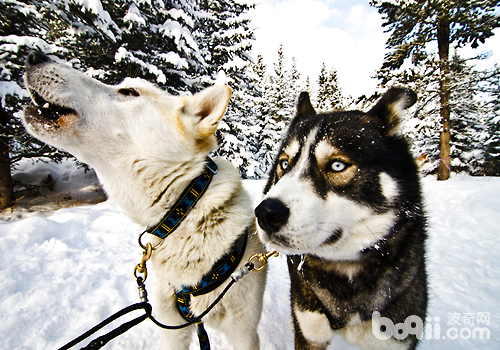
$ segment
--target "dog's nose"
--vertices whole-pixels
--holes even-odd
[[[259,225],[264,231],[270,235],[279,230],[287,221],[289,217],[289,211],[288,207],[279,200],[275,199],[267,199],[262,202],[259,205],[255,210],[255,214]]]
[[[39,52],[32,52],[28,55],[26,63],[27,66],[34,66],[38,64],[46,62],[50,60],[50,58],[44,54]]]

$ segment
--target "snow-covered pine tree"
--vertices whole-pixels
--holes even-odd
[[[48,157],[57,161],[66,156],[64,153],[47,146],[26,134],[23,127],[15,114],[20,111],[30,96],[25,89],[23,80],[25,60],[30,51],[37,50],[52,54],[58,53],[63,54],[68,51],[63,48],[43,40],[51,30],[50,24],[43,20],[45,15],[37,2],[3,1],[0,4],[0,209],[11,206],[14,199],[11,169],[21,158],[36,157]]]
[[[194,24],[193,13],[194,0],[176,1],[147,1],[121,0],[115,1],[103,0],[87,4],[83,2],[68,2],[63,11],[66,18],[61,29],[62,34],[58,40],[63,46],[70,50],[67,58],[72,58],[76,67],[87,71],[107,83],[117,83],[127,76],[140,77],[153,82],[172,93],[183,92],[190,89],[192,78],[205,64],[198,52],[199,47],[193,38],[192,32]]]
[[[500,66],[496,65],[490,70],[483,73],[483,79],[481,79],[484,84],[483,86],[490,97],[487,104],[488,116],[487,123],[489,139],[484,143],[485,149],[484,174],[490,176],[500,176]]]
[[[452,92],[450,96],[450,105],[453,127],[451,130],[451,169],[455,172],[465,172],[472,175],[484,175],[485,151],[485,144],[489,138],[488,121],[490,115],[487,107],[487,103],[481,82],[483,76],[482,72],[476,70],[465,60],[456,54],[451,61],[450,68],[451,75],[450,84],[450,88]]]
[[[277,51],[278,55],[277,61],[272,65],[274,66],[273,73],[269,77],[270,83],[268,92],[270,108],[270,115],[275,125],[273,129],[280,133],[284,128],[286,123],[293,117],[294,109],[295,96],[297,92],[292,89],[294,85],[291,78],[290,72],[287,67],[287,61],[285,57],[282,44]]]
[[[324,112],[336,110],[342,110],[345,108],[344,103],[344,99],[342,96],[341,89],[338,82],[337,72],[335,68],[333,68],[327,72],[325,63],[323,63],[321,69],[317,82],[318,89],[317,94],[317,107],[318,111]]]
[[[293,102],[292,107],[294,112],[296,111],[295,104],[299,94],[303,91],[305,90],[305,83],[303,83],[301,79],[301,75],[298,69],[297,64],[295,57],[292,57],[291,61],[291,65],[289,75],[290,80],[292,85],[289,88],[290,90],[293,94],[292,99],[293,97]]]
[[[305,82],[304,91],[308,92],[311,98],[314,94],[312,90],[311,81],[310,83],[310,78],[311,77],[307,76]]]
[[[255,107],[254,112],[258,123],[259,133],[257,136],[257,152],[254,156],[254,158],[258,164],[256,172],[257,177],[260,178],[265,177],[268,173],[274,161],[276,144],[276,141],[269,122],[270,110],[270,105],[268,101],[268,93],[270,89],[269,81],[269,77],[267,74],[267,67],[263,60],[262,56],[258,54],[257,61],[252,65],[252,69],[255,75],[257,84],[257,92],[258,96],[255,100]]]
[[[450,63],[449,85],[451,91],[449,103],[453,125],[451,132],[450,149],[450,169],[455,172],[466,172],[473,175],[484,174],[484,165],[486,152],[485,143],[488,139],[488,121],[491,114],[487,106],[487,90],[485,84],[485,72],[478,71],[468,62],[460,57],[456,53]],[[403,131],[412,141],[412,149],[415,155],[428,154],[428,160],[423,169],[425,173],[435,172],[440,162],[439,155],[440,111],[439,94],[439,80],[435,78],[439,71],[439,61],[430,57],[423,65],[411,68],[394,77],[394,83],[402,84],[411,88],[418,93],[419,99],[412,109],[412,117],[407,119],[402,123]]]
[[[246,15],[253,5],[231,0],[209,0],[198,2],[199,15],[195,22],[195,37],[200,44],[200,53],[207,64],[207,71],[202,74],[197,82],[200,88],[216,83],[227,84],[232,88],[232,95],[225,116],[221,122],[218,133],[220,147],[215,153],[232,161],[234,165],[238,167],[243,178],[255,177],[258,165],[253,155],[257,153],[257,138],[260,131],[254,110],[259,94],[256,78],[251,69],[252,60],[250,53],[254,36],[253,30],[250,26],[250,20]]]
[[[284,54],[282,45],[279,46],[277,60],[274,64],[273,74],[268,74],[265,86],[265,99],[267,102],[267,115],[264,116],[263,122],[261,142],[262,148],[261,154],[265,152],[265,156],[263,165],[267,171],[270,170],[280,144],[283,133],[286,127],[295,114],[295,105],[296,99],[302,88],[300,77],[294,58],[292,58],[291,66],[289,66]]]
[[[450,88],[450,49],[469,45],[475,49],[488,38],[494,35],[493,29],[500,27],[500,16],[498,10],[499,0],[470,1],[455,1],[433,0],[416,1],[396,0],[389,1],[379,0],[371,0],[370,4],[377,8],[385,21],[383,25],[391,34],[387,42],[387,48],[393,50],[386,55],[383,65],[377,74],[382,86],[386,86],[387,81],[393,72],[401,69],[404,62],[411,61],[411,65],[418,65],[432,56],[438,57],[439,67],[439,75],[435,75],[439,83],[440,113],[442,124],[442,130],[440,134],[440,147],[438,179],[445,180],[449,178],[451,158],[450,151],[450,131],[453,125],[450,121],[450,96],[452,92]]]

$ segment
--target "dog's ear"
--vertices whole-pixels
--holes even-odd
[[[212,86],[192,96],[185,98],[185,102],[181,110],[182,119],[181,120],[185,127],[194,133],[194,137],[200,149],[211,148],[215,147],[216,141],[214,135],[219,121],[223,116],[231,96],[231,89],[227,86]]]
[[[305,117],[315,115],[316,113],[310,101],[309,93],[304,91],[300,93],[300,94],[297,101],[297,106],[296,117]]]
[[[381,120],[385,134],[390,135],[397,131],[397,128],[400,122],[400,118],[404,110],[414,105],[417,100],[417,94],[408,88],[393,87],[388,90],[371,110],[367,114],[368,116],[372,116]]]

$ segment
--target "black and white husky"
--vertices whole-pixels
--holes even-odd
[[[264,201],[255,209],[261,240],[273,248],[288,255],[288,266],[291,279],[291,299],[296,349],[325,349],[336,334],[342,334],[347,341],[364,349],[414,349],[420,338],[427,305],[427,288],[424,251],[426,233],[417,165],[410,154],[408,144],[396,131],[402,111],[415,103],[416,93],[406,89],[392,87],[369,112],[352,111],[317,114],[311,104],[307,92],[299,96],[296,114],[283,141],[264,193]]]

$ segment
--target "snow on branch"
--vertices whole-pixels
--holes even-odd
[[[0,41],[4,42],[5,44],[0,45],[0,51],[4,51],[15,53],[19,52],[20,47],[26,47],[32,50],[42,51],[48,54],[55,53],[65,53],[69,51],[67,49],[53,44],[49,44],[45,41],[43,39],[29,36],[22,36],[10,35],[8,36],[0,36]]]
[[[29,97],[29,95],[28,91],[19,86],[16,82],[12,81],[0,81],[0,95],[1,105],[3,109],[5,106],[5,102],[6,96],[10,95],[11,96],[16,96],[21,99]]]

